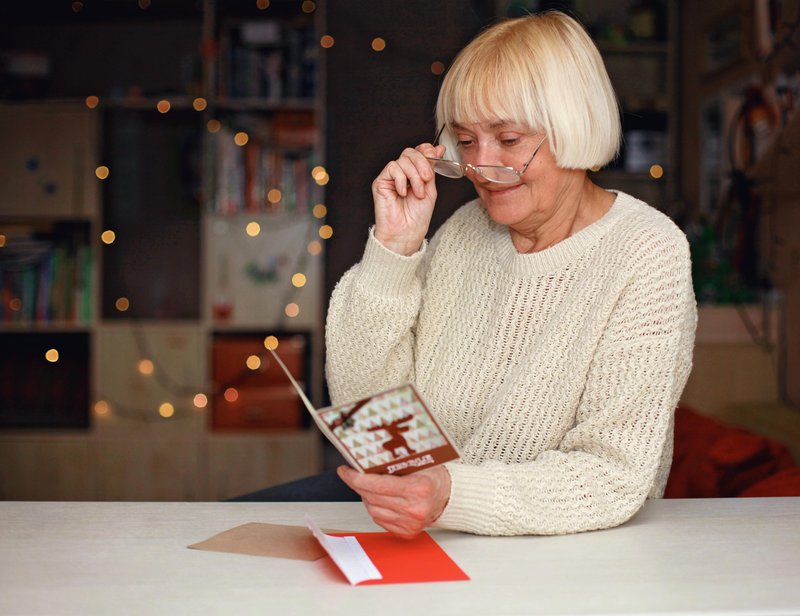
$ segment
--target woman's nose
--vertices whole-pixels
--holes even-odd
[[[475,184],[483,184],[487,182],[486,178],[477,170],[475,165],[470,164],[464,165],[465,171],[465,175],[467,179]]]
[[[493,166],[501,164],[500,159],[500,152],[499,148],[490,143],[481,143],[472,153],[471,160],[469,161],[473,167],[477,167],[485,165]]]

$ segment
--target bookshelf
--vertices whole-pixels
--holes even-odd
[[[31,74],[0,75],[0,131],[14,136],[0,154],[3,181],[0,190],[0,345],[4,350],[0,403],[0,498],[163,500],[220,499],[315,472],[320,466],[320,439],[297,412],[291,421],[242,421],[242,417],[268,416],[271,404],[291,416],[300,400],[261,376],[267,373],[265,339],[274,335],[288,357],[300,346],[298,375],[317,404],[322,400],[322,302],[326,228],[322,49],[318,43],[325,19],[320,5],[276,0],[269,3],[205,2],[74,4],[38,14],[29,7],[3,7],[3,58],[34,58]],[[241,368],[247,378],[229,382],[215,357],[232,340],[244,341],[265,367]],[[227,391],[237,387],[239,422],[218,420]],[[45,356],[53,348],[60,353],[55,362]],[[126,45],[101,45],[114,39]]]
[[[603,3],[579,3],[579,13],[592,34],[602,55],[619,100],[622,112],[623,141],[620,157],[606,168],[596,173],[595,178],[600,185],[625,191],[645,201],[673,217],[680,216],[678,159],[675,154],[678,130],[677,95],[678,56],[676,47],[678,24],[676,3],[656,0],[633,1],[627,0],[610,0]]]
[[[88,368],[93,327],[96,323],[96,255],[95,236],[99,198],[94,163],[98,129],[96,118],[82,105],[68,103],[2,101],[0,105],[0,133],[9,137],[0,151],[0,169],[5,170],[0,195],[0,337],[2,380],[0,387],[0,429],[35,428],[88,428],[89,422],[91,372]]]
[[[676,152],[678,129],[678,42],[679,10],[678,3],[665,0],[605,0],[601,2],[578,0],[559,2],[538,2],[534,0],[494,0],[495,14],[502,17],[516,17],[548,7],[564,10],[578,18],[590,33],[602,56],[619,101],[622,115],[623,142],[618,158],[605,167],[592,171],[593,181],[606,188],[624,191],[675,217],[681,216],[678,158]]]

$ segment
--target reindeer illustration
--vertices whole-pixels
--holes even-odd
[[[390,434],[390,439],[382,443],[382,447],[396,458],[410,455],[416,451],[408,445],[406,438],[402,434],[412,428],[407,422],[413,421],[413,415],[409,414],[391,422],[369,428],[368,431],[373,432],[381,430],[385,430]]]

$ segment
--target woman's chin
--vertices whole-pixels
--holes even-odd
[[[522,185],[515,185],[506,189],[492,190],[481,190],[480,194],[484,209],[493,221],[499,224],[507,225],[518,217],[521,201],[520,203]]]

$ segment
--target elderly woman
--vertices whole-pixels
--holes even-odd
[[[372,184],[375,218],[361,261],[343,276],[331,298],[327,324],[328,383],[334,404],[350,401],[411,380],[462,452],[461,460],[405,476],[361,474],[345,466],[337,470],[342,480],[360,495],[375,522],[395,534],[411,536],[430,525],[486,535],[559,534],[611,527],[627,521],[648,499],[662,496],[670,467],[674,410],[690,371],[696,315],[686,237],[666,216],[631,196],[597,187],[586,171],[607,164],[616,155],[620,139],[619,110],[600,55],[583,28],[563,13],[549,12],[500,23],[484,31],[458,55],[443,83],[436,108],[441,140],[407,149],[386,165]],[[471,181],[478,197],[461,208],[426,242],[436,198],[436,174]]]

